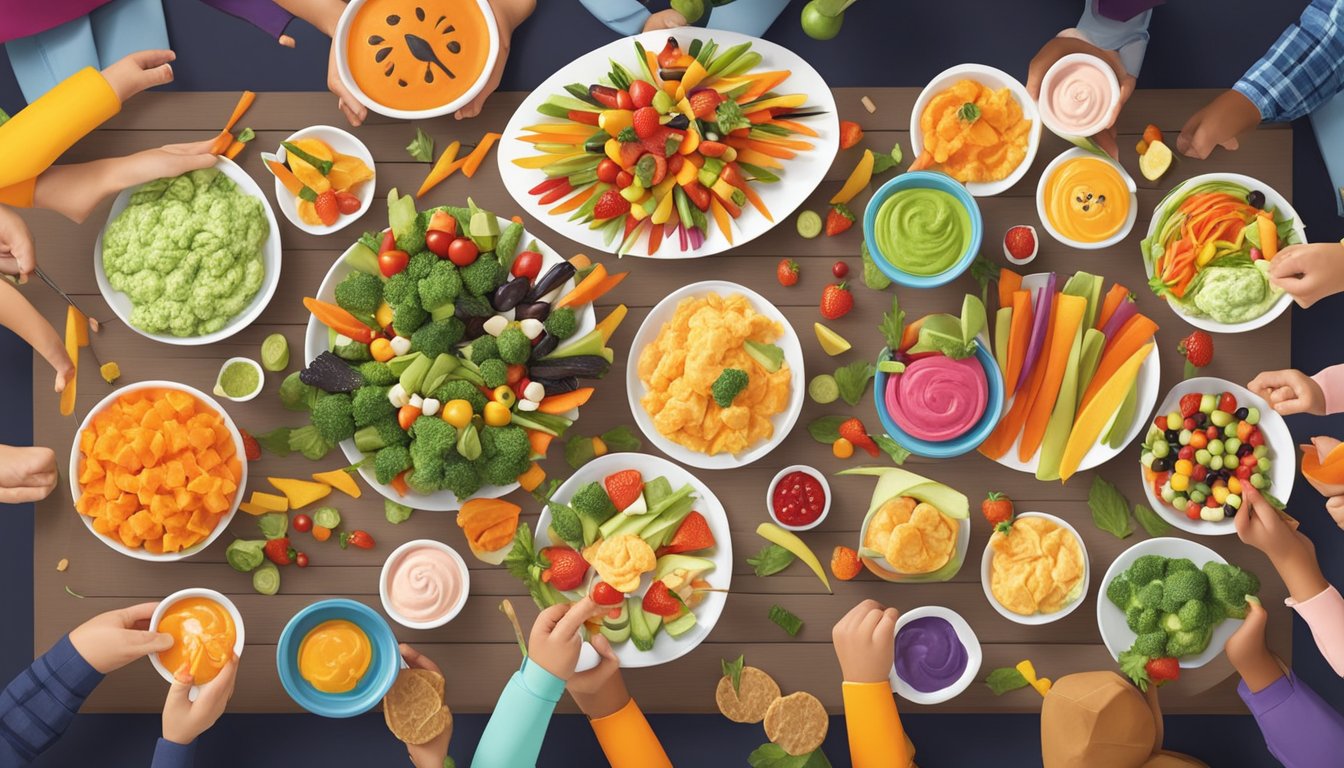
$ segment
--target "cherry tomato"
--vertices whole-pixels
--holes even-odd
[[[306,568],[309,563],[309,557],[304,553],[300,552],[295,555],[295,564],[300,568]]]
[[[336,199],[340,213],[346,215],[356,214],[362,206],[362,201],[356,196],[347,192],[337,192]]]
[[[624,595],[609,584],[599,581],[594,584],[591,593],[591,599],[600,605],[613,605],[621,603],[624,599]]]
[[[379,252],[380,254],[389,251],[396,250],[395,237],[392,231],[389,228],[383,235]]]
[[[515,277],[524,277],[534,281],[540,273],[542,258],[541,254],[528,250],[520,253],[515,259],[511,269],[511,274]]]
[[[833,264],[832,270],[834,277],[838,279],[842,279],[848,275],[849,269],[847,264],[842,261],[838,261]]]
[[[338,542],[342,549],[348,546],[353,546],[363,549],[372,549],[375,544],[374,539],[366,532],[362,530],[358,530],[351,532],[341,532]]]
[[[622,170],[618,174],[616,180],[616,187],[623,189],[630,186],[633,181],[633,176],[630,172]]]
[[[332,529],[321,526],[315,526],[312,530],[312,534],[315,540],[322,542],[326,541],[331,537]]]
[[[458,267],[465,267],[473,263],[479,255],[479,250],[475,243],[470,238],[460,237],[453,240],[448,248],[448,259]]]
[[[448,232],[437,230],[429,230],[426,235],[426,246],[429,251],[433,253],[441,259],[448,258],[451,245],[455,239],[454,235]]]
[[[313,526],[312,518],[308,515],[300,512],[293,517],[291,524],[294,530],[301,533],[309,532]]]
[[[614,161],[609,158],[603,158],[596,169],[596,173],[598,180],[609,184],[615,182],[617,176],[621,170],[620,166]]]
[[[378,255],[378,260],[379,268],[384,277],[391,277],[403,271],[406,267],[409,261],[408,253],[395,249],[384,251]]]

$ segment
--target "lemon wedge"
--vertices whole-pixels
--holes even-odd
[[[1140,171],[1145,178],[1151,181],[1157,181],[1169,170],[1173,162],[1173,153],[1168,145],[1161,141],[1154,141],[1149,144],[1148,149],[1139,159]]]
[[[815,322],[814,327],[815,333],[822,348],[828,355],[835,356],[843,353],[852,348],[850,342],[840,335],[820,322]]]

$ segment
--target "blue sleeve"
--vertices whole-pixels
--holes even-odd
[[[1285,122],[1306,115],[1344,89],[1344,7],[1344,0],[1313,0],[1296,23],[1287,28],[1269,50],[1234,86],[1235,90],[1248,98],[1259,109],[1263,122]]]
[[[522,667],[510,679],[499,699],[479,742],[471,768],[523,768],[535,766],[550,719],[564,689],[564,681],[529,660],[524,660]]]
[[[581,0],[582,4],[599,20],[609,28],[624,36],[639,34],[651,13],[639,0]]]
[[[735,0],[734,2],[709,8],[707,26],[712,29],[726,30],[761,38],[788,4],[790,0]]]
[[[1148,28],[1152,12],[1147,10],[1125,21],[1118,21],[1104,17],[1094,9],[1098,0],[1086,0],[1083,13],[1075,29],[1077,36],[1101,49],[1117,51],[1128,74],[1138,77],[1149,40]]]
[[[151,765],[151,768],[190,768],[194,762],[194,754],[197,741],[185,745],[170,741],[160,737],[157,742]]]
[[[20,765],[29,763],[59,739],[87,697],[103,678],[76,650],[67,635],[13,680],[0,694],[0,765]]]

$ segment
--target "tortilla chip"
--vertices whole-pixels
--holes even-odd
[[[451,733],[452,719],[451,713],[443,701],[444,682],[441,675],[426,670],[410,669],[402,670],[383,701],[385,720],[389,728],[398,739],[410,745],[424,744],[434,739],[447,730]]]
[[[747,666],[742,669],[738,690],[734,691],[731,679],[726,676],[719,681],[716,691],[716,701],[722,714],[732,721],[742,723],[757,723],[764,719],[771,704],[780,698],[781,691],[777,683],[764,671],[755,667]]]
[[[805,692],[798,692],[775,700],[767,710],[764,720],[764,726],[768,739],[793,756],[806,755],[819,748],[825,739],[828,730],[829,718],[822,703],[814,696]]]

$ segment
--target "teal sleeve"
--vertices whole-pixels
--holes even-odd
[[[550,719],[564,689],[564,681],[529,660],[524,660],[522,667],[510,679],[500,697],[483,733],[472,762],[472,768],[521,768],[535,766]]]

